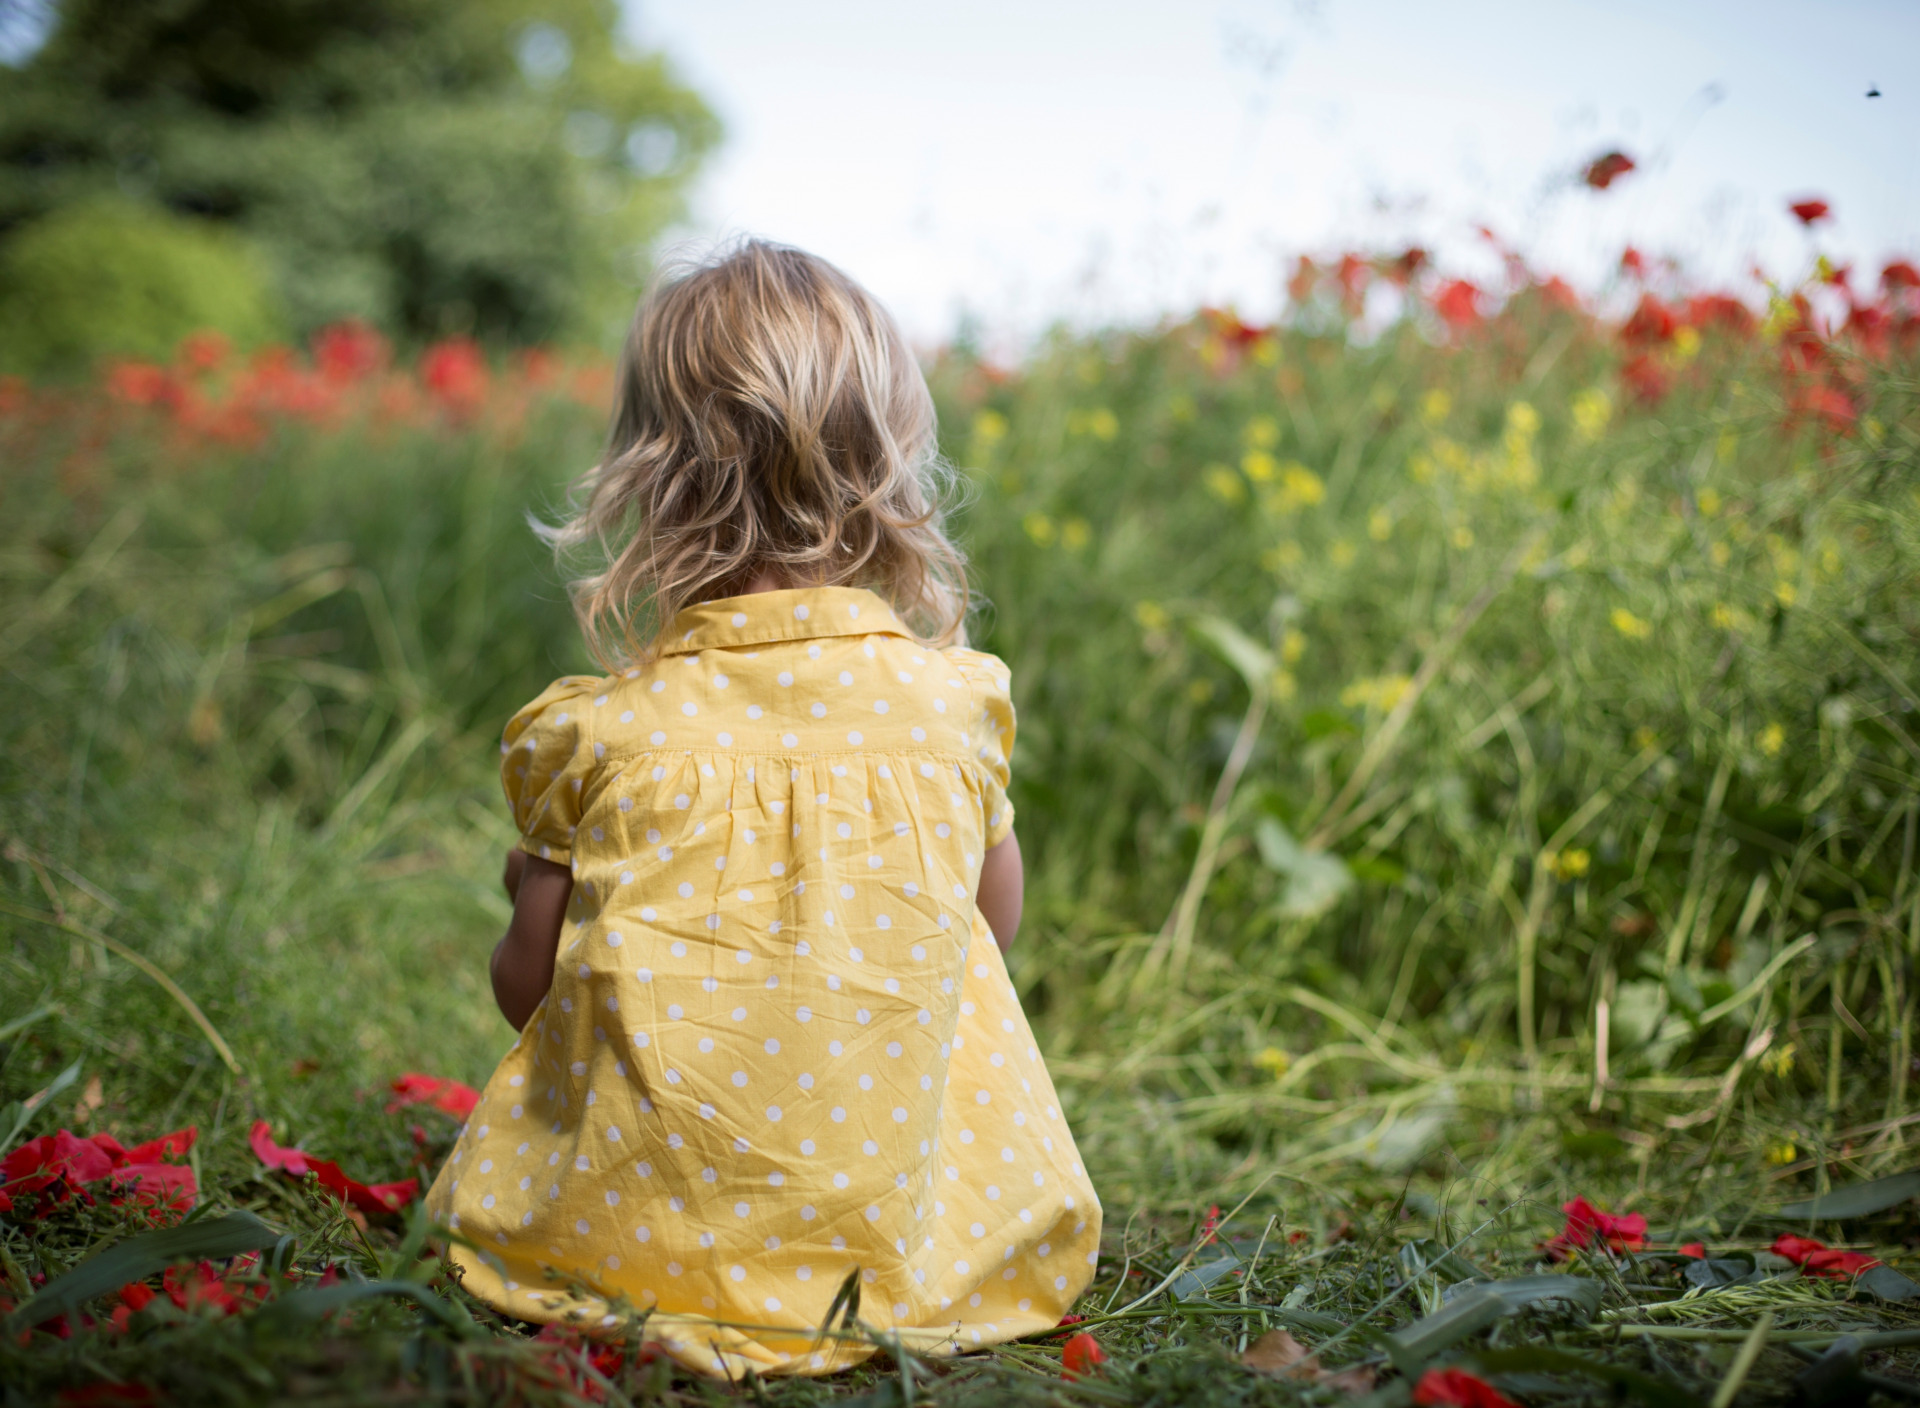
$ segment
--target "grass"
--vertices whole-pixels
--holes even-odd
[[[1244,1370],[1234,1360],[1271,1328],[1380,1375],[1379,1402],[1405,1402],[1412,1359],[1383,1337],[1442,1307],[1446,1248],[1498,1279],[1533,1274],[1572,1196],[1649,1218],[1651,1240],[1753,1261],[1785,1230],[1907,1261],[1911,1205],[1844,1222],[1783,1219],[1787,1202],[1911,1166],[1920,682],[1920,419],[1911,351],[1872,359],[1837,341],[1814,376],[1848,396],[1848,431],[1809,414],[1767,337],[1711,333],[1657,352],[1672,389],[1655,405],[1624,393],[1611,332],[1533,292],[1451,341],[1408,321],[1361,345],[1323,305],[1257,337],[1222,321],[1050,341],[1011,374],[950,349],[929,368],[969,500],[958,518],[989,606],[974,634],[1012,666],[1020,721],[1014,792],[1029,869],[1028,919],[1012,965],[1108,1212],[1106,1255],[1082,1307],[1110,1362],[1075,1384],[1044,1341],[917,1370],[888,1357],[835,1381],[708,1386],[629,1359],[610,1386],[437,1280],[412,1222],[358,1224],[315,1189],[263,1171],[245,1143],[252,1121],[371,1182],[431,1171],[455,1126],[437,1111],[384,1113],[385,1083],[411,1068],[481,1083],[507,1040],[482,976],[506,909],[495,878],[511,833],[492,778],[498,727],[552,676],[585,664],[556,577],[524,525],[595,452],[593,385],[503,371],[479,420],[389,410],[404,370],[311,418],[283,409],[235,445],[196,431],[176,400],[12,388],[0,428],[9,474],[1,550],[0,1096],[24,1100],[77,1062],[75,1080],[28,1111],[26,1133],[111,1130],[129,1142],[189,1122],[206,1215],[247,1208],[295,1238],[238,1280],[278,1303],[288,1271],[410,1283],[410,1297],[360,1300],[323,1322],[152,1306],[122,1335],[98,1328],[0,1341],[10,1403],[119,1380],[192,1401],[700,1402],[718,1398],[958,1402],[1277,1403],[1344,1401],[1338,1386]],[[1865,1372],[1913,1377],[1920,1315],[1841,1282],[1785,1274],[1694,1290],[1673,1259],[1580,1253],[1567,1265],[1598,1302],[1549,1301],[1439,1346],[1431,1362],[1477,1365],[1523,1401],[1710,1401],[1747,1350],[1741,1401],[1770,1402],[1842,1333],[1870,1333]],[[0,1267],[16,1296],[137,1230],[133,1210],[70,1203],[48,1218],[0,1217]]]

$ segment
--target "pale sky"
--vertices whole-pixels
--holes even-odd
[[[1920,250],[1920,3],[1529,2],[1364,0],[980,0],[938,6],[875,0],[625,0],[634,39],[665,50],[719,112],[729,135],[694,190],[690,237],[751,233],[798,244],[836,261],[881,296],[923,344],[949,337],[966,312],[998,343],[1015,343],[1052,321],[1137,323],[1228,302],[1254,320],[1277,312],[1292,256],[1423,243],[1454,273],[1490,276],[1494,259],[1472,228],[1485,222],[1543,266],[1593,290],[1607,277],[1625,243],[1680,258],[1700,276],[1731,284],[1756,260],[1777,277],[1803,271],[1816,247],[1866,265]],[[1642,164],[1605,194],[1572,181],[1584,161],[1616,145]],[[1837,218],[1810,239],[1783,207],[1809,194],[1830,200]]]

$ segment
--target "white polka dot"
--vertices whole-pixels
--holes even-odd
[[[816,702],[810,706],[810,714],[816,719],[824,717],[827,711],[825,705],[819,702]]]
[[[690,717],[698,714],[698,707],[691,701],[687,701],[682,704],[681,708],[683,714]]]
[[[656,730],[650,734],[650,742],[655,746],[665,745],[666,740],[666,734],[662,731]]]
[[[803,620],[807,619],[810,614],[810,608],[804,603],[796,605],[793,609],[793,614],[796,619]]]
[[[862,744],[863,740],[863,735],[858,731],[850,731],[847,737],[849,745],[858,746]]]
[[[748,618],[745,613],[737,612],[731,616],[731,624],[736,628],[744,627],[747,623]]]
[[[887,701],[883,700],[876,700],[874,704],[874,709],[876,713],[885,714],[889,711],[889,705]]]

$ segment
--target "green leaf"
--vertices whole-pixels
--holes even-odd
[[[1683,1390],[1638,1371],[1558,1350],[1535,1346],[1477,1352],[1472,1358],[1488,1374],[1527,1373],[1575,1374],[1600,1380],[1654,1408],[1700,1408],[1700,1400]]]
[[[1610,1131],[1581,1131],[1569,1130],[1561,1134],[1562,1151],[1570,1157],[1603,1161],[1613,1161],[1624,1157],[1629,1148],[1626,1142]]]
[[[1306,714],[1300,721],[1301,730],[1309,741],[1341,734],[1356,734],[1360,731],[1350,718],[1337,712],[1326,710],[1314,710]]]
[[[1778,1211],[1784,1218],[1822,1220],[1843,1220],[1868,1216],[1883,1211],[1920,1196],[1920,1171],[1909,1171],[1835,1189],[1814,1198],[1786,1205]]]
[[[264,1333],[285,1332],[314,1324],[325,1316],[360,1301],[381,1298],[411,1299],[444,1325],[460,1334],[475,1328],[472,1321],[439,1296],[411,1281],[348,1282],[287,1294],[259,1311],[250,1322],[251,1327]]]
[[[1263,864],[1289,881],[1275,909],[1283,918],[1312,919],[1332,908],[1354,885],[1353,877],[1343,860],[1328,852],[1302,847],[1279,820],[1265,816],[1256,824],[1255,839]]]
[[[1176,1300],[1188,1299],[1199,1294],[1240,1265],[1240,1258],[1230,1254],[1223,1258],[1189,1269],[1176,1278],[1169,1287],[1169,1294]]]
[[[145,1280],[182,1261],[221,1259],[274,1246],[282,1233],[248,1212],[235,1212],[141,1235],[110,1246],[46,1285],[38,1294],[15,1310],[6,1323],[10,1331],[25,1328],[75,1309],[130,1282]]]
[[[1590,1315],[1599,1305],[1602,1292],[1599,1282],[1593,1278],[1551,1274],[1479,1282],[1464,1286],[1440,1310],[1383,1338],[1391,1358],[1404,1374],[1412,1375],[1438,1354],[1464,1338],[1489,1328],[1501,1318],[1552,1301],[1561,1301]]]
[[[1430,1269],[1443,1281],[1486,1281],[1488,1273],[1460,1254],[1433,1238],[1420,1238],[1403,1245],[1398,1255],[1404,1276],[1410,1279]]]
[[[1856,1278],[1855,1285],[1882,1300],[1898,1303],[1908,1302],[1920,1296],[1920,1284],[1893,1268],[1883,1264],[1867,1269]]]
[[[7,1107],[14,1112],[7,1134],[0,1141],[0,1153],[10,1150],[15,1141],[26,1129],[37,1114],[51,1105],[53,1097],[75,1083],[82,1069],[82,1062],[77,1061],[58,1074],[40,1094],[38,1099],[30,1108],[24,1104]]]
[[[1202,616],[1189,621],[1190,629],[1240,674],[1251,689],[1258,693],[1268,689],[1276,667],[1275,658],[1270,650],[1256,642],[1232,623],[1220,617]]]

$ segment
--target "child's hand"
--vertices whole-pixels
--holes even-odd
[[[514,1028],[522,1029],[551,987],[556,950],[572,888],[570,867],[522,855],[517,867],[510,858],[505,878],[515,898],[514,913],[506,933],[494,952],[490,966],[493,990],[500,1010]]]
[[[502,880],[506,894],[510,901],[516,901],[521,880],[525,870],[526,854],[517,847],[509,850],[506,856]]]

